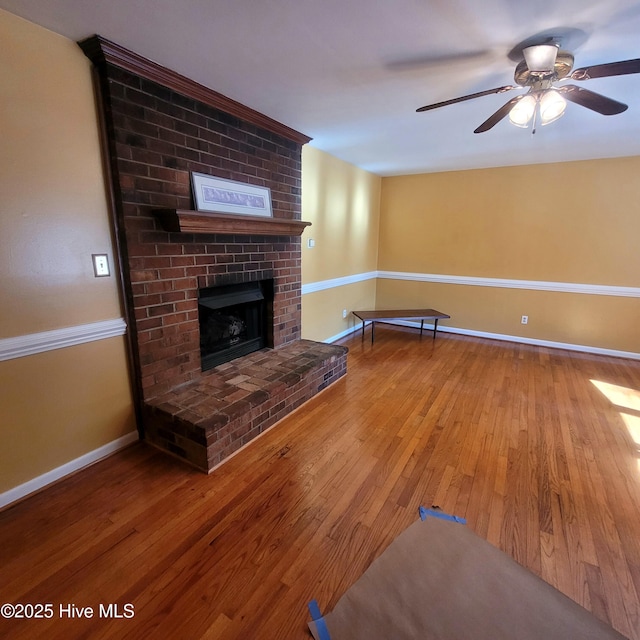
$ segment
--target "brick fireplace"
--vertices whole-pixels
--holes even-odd
[[[307,223],[300,221],[301,148],[309,138],[97,36],[79,44],[93,62],[103,122],[103,135],[110,176],[115,231],[128,318],[130,349],[141,431],[145,440],[207,471],[346,372],[346,348],[301,340],[301,265],[300,236]],[[209,288],[269,281],[270,293],[266,348],[202,371],[198,299]],[[274,218],[209,214],[194,211],[190,182],[191,171],[270,188]]]

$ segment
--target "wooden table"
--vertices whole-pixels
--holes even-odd
[[[408,310],[365,310],[353,311],[352,313],[362,321],[362,339],[364,339],[366,321],[369,321],[371,325],[371,342],[374,343],[374,331],[376,322],[387,322],[400,319],[406,320],[417,319],[421,319],[420,336],[423,333],[424,321],[428,319],[434,320],[433,339],[435,340],[437,330],[438,320],[451,318],[448,315],[433,309],[410,309]]]

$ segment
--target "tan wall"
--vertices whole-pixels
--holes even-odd
[[[377,267],[379,208],[381,178],[307,145],[303,148],[302,165],[302,218],[313,224],[304,231],[302,242],[302,271],[303,285],[375,271]],[[346,330],[354,324],[350,312],[355,309],[375,306],[375,282],[371,280],[302,295],[302,336],[309,339],[325,340]],[[310,249],[307,245],[308,238],[314,239],[315,247]],[[344,308],[348,311],[347,319],[341,318]]]
[[[359,309],[375,309],[376,279],[364,281],[324,290],[304,295],[302,301],[302,337],[315,340],[327,340],[355,327],[360,321],[351,314],[351,311]],[[343,319],[343,310],[347,310],[347,317]]]
[[[0,363],[0,405],[3,409],[2,446],[0,450],[0,493],[30,480],[115,440],[135,430],[125,354],[121,338],[111,338]]]
[[[579,294],[432,283],[379,279],[377,285],[377,297],[380,308],[411,308],[432,307],[450,314],[452,319],[440,321],[439,327],[452,327],[494,334],[620,351],[640,353],[640,345],[638,332],[640,304],[637,298],[598,296]],[[522,315],[529,315],[529,323],[523,326],[520,321]]]
[[[77,44],[0,10],[0,121],[3,139],[0,154],[0,274],[0,339],[122,317],[116,278],[93,278],[91,253],[107,253],[113,266],[113,252],[99,148],[99,139],[89,63]],[[3,417],[0,428],[2,443],[0,491],[11,488],[107,443],[134,429],[123,338],[115,338],[0,363]],[[90,366],[88,355],[99,356]]]
[[[13,310],[0,316],[0,337],[14,336],[121,316],[115,279],[94,279],[91,259],[91,253],[108,253],[113,262],[89,61],[75,43],[4,12],[0,12],[0,35],[3,51],[0,69],[0,118],[2,133],[0,209],[1,213],[0,256],[0,308]]]
[[[640,287],[640,180],[640,157],[466,171],[384,178],[382,184],[379,259],[378,269],[388,271],[634,287]],[[411,304],[435,307],[452,315],[451,326],[626,351],[640,352],[640,299],[466,286],[450,284],[404,283],[395,280],[378,283],[377,303],[380,308]],[[520,316],[529,315],[529,324],[524,328],[520,323]]]

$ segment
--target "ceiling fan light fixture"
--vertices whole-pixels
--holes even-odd
[[[533,117],[536,107],[537,102],[533,95],[527,94],[517,102],[509,112],[509,118],[512,124],[522,128],[526,128]]]
[[[540,121],[543,126],[552,123],[561,117],[565,111],[567,103],[563,96],[557,91],[553,89],[549,89],[544,93],[540,99]]]
[[[523,54],[529,71],[541,73],[550,73],[554,71],[555,64],[558,51],[557,45],[535,45],[523,49]]]

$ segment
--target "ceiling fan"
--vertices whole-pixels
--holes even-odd
[[[525,58],[517,64],[514,75],[515,85],[508,85],[471,94],[418,108],[416,112],[422,112],[488,95],[502,93],[523,87],[529,87],[529,91],[513,98],[499,109],[477,128],[474,133],[486,132],[508,115],[512,124],[526,129],[532,122],[532,132],[535,133],[538,120],[543,125],[552,123],[564,114],[567,100],[604,115],[615,115],[623,112],[629,107],[625,104],[573,84],[554,86],[556,82],[569,79],[577,81],[606,77],[640,73],[640,58],[585,67],[573,70],[574,57],[571,53],[559,49],[558,44],[538,44],[521,49]]]

